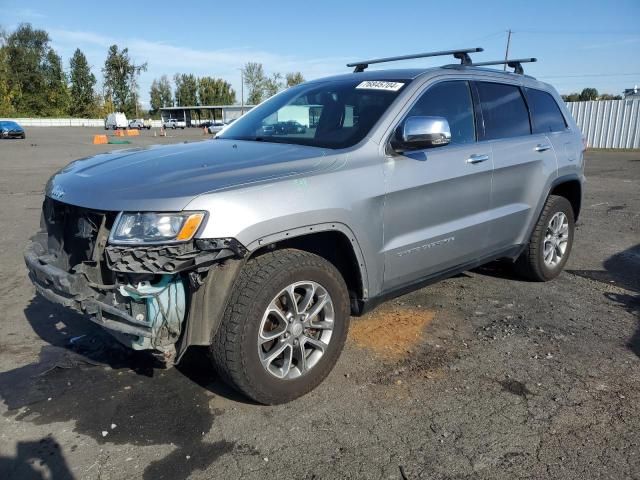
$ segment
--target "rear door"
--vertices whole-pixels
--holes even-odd
[[[485,251],[488,229],[487,214],[490,198],[492,166],[490,146],[478,144],[476,138],[473,100],[469,82],[460,80],[438,82],[426,89],[404,118],[411,116],[444,116],[450,124],[452,139],[449,145],[388,156],[385,166],[387,187],[384,210],[384,250],[385,268],[383,289],[387,291],[410,284],[420,279],[480,257]]]
[[[580,136],[575,134],[569,129],[567,121],[561,111],[556,99],[549,92],[533,88],[524,88],[531,115],[533,132],[537,134],[545,134],[554,150],[558,161],[558,173],[560,177],[563,173],[563,168],[574,169],[578,161],[582,147]]]
[[[544,133],[532,133],[529,111],[520,85],[486,81],[476,81],[475,86],[481,106],[482,120],[481,138],[491,145],[494,166],[490,212],[491,222],[488,243],[488,248],[492,251],[498,252],[506,248],[524,243],[528,234],[528,229],[540,199],[546,188],[548,179],[557,173],[557,164],[552,144]]]

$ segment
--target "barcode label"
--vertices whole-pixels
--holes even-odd
[[[405,84],[401,82],[375,81],[364,81],[356,86],[356,89],[369,89],[378,90],[393,91],[397,91]]]

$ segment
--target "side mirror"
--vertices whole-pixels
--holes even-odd
[[[447,145],[451,142],[451,136],[450,127],[446,118],[434,116],[414,116],[406,118],[396,131],[396,137],[393,146],[396,151],[403,151],[423,149]]]

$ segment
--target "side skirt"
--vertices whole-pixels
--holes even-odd
[[[364,300],[357,300],[352,307],[352,314],[356,316],[361,316],[370,311],[379,305],[389,300],[406,294],[442,280],[498,259],[507,258],[514,260],[521,254],[526,245],[517,245],[493,253],[470,262],[465,263],[424,277],[405,285],[386,291],[374,297]]]

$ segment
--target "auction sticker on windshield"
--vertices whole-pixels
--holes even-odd
[[[398,91],[405,84],[401,82],[375,81],[364,81],[356,86],[356,89],[371,89],[375,90]]]

